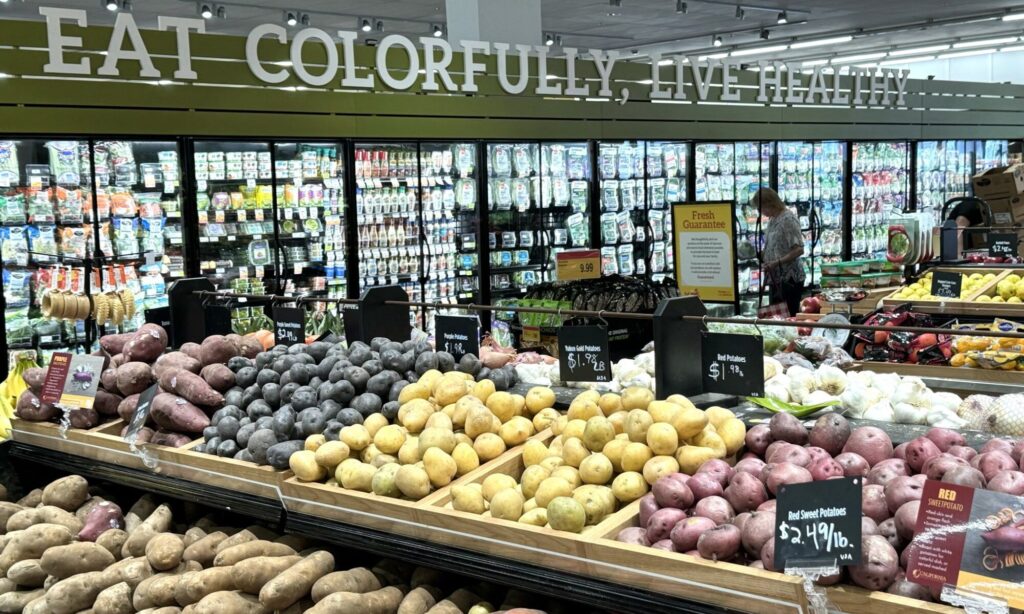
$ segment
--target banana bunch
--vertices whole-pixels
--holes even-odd
[[[31,351],[17,353],[14,365],[7,377],[0,385],[0,440],[6,439],[10,437],[11,422],[18,399],[28,387],[22,375],[26,370],[37,366],[35,359],[35,353]]]

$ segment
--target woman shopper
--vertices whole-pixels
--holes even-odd
[[[769,283],[771,304],[785,302],[791,317],[798,313],[804,287],[805,274],[800,259],[804,252],[804,240],[799,221],[794,212],[787,208],[777,192],[769,188],[760,188],[752,199],[751,204],[759,209],[761,214],[769,219],[765,232],[765,246],[761,257],[766,271],[761,283]]]

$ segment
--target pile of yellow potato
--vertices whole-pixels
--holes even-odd
[[[698,409],[682,395],[673,395],[663,401],[654,400],[652,392],[645,388],[626,388],[621,395],[588,391],[576,396],[565,416],[560,416],[550,424],[555,437],[547,444],[536,438],[527,441],[523,449],[523,471],[518,478],[503,474],[493,474],[476,483],[455,485],[451,490],[453,509],[466,512],[488,513],[493,517],[574,532],[596,524],[622,506],[642,497],[660,477],[677,472],[692,474],[707,460],[730,458],[743,446],[746,432],[745,424],[724,408]]]
[[[525,396],[497,391],[491,380],[474,381],[472,376],[458,372],[441,373],[432,369],[403,389],[399,397],[400,407],[395,424],[391,424],[380,414],[370,415],[363,424],[342,427],[337,441],[326,441],[323,435],[314,435],[307,438],[304,450],[291,455],[288,463],[298,479],[305,481],[324,481],[328,484],[379,495],[417,500],[475,469],[482,463],[493,459],[547,427],[561,414],[552,408],[556,397],[549,388],[535,387]]]

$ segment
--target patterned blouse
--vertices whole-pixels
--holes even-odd
[[[793,211],[787,208],[783,213],[769,220],[765,233],[765,246],[763,254],[763,261],[766,265],[778,261],[795,248],[804,244],[804,239],[798,218]],[[800,257],[792,261],[768,270],[769,284],[778,280],[789,281],[803,281],[806,277],[800,262]]]

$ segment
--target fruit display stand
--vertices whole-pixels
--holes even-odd
[[[905,287],[890,294],[881,300],[881,306],[888,309],[909,305],[912,310],[924,313],[955,316],[960,315],[971,317],[1024,317],[1024,299],[1020,302],[1007,302],[1007,297],[1002,297],[1003,301],[992,301],[993,297],[1000,296],[1001,285],[1010,282],[1015,286],[1013,296],[1017,295],[1016,287],[1024,290],[1024,285],[1017,285],[1024,276],[1024,270],[1016,269],[983,269],[967,267],[942,267],[931,270],[943,272],[953,272],[969,276],[980,276],[983,281],[977,284],[960,299],[928,298],[917,296],[907,296]],[[914,283],[922,283],[923,277]]]
[[[86,431],[69,430],[63,438],[57,425],[16,421],[8,455],[18,461],[103,479],[197,503],[215,503],[236,512],[282,524],[287,531],[359,549],[572,600],[595,607],[613,606],[618,612],[810,612],[801,578],[728,563],[709,561],[614,541],[620,529],[636,524],[640,508],[634,501],[578,535],[454,510],[449,506],[451,486],[479,482],[494,473],[518,474],[523,470],[522,446],[511,449],[450,484],[417,501],[394,499],[317,483],[302,483],[287,473],[260,468],[266,475],[259,495],[244,492],[255,488],[243,462],[192,452],[197,442],[180,449],[145,444],[157,462],[150,468],[118,436],[123,425],[118,421]],[[845,612],[872,612],[882,608],[893,612],[955,614],[958,609],[850,587],[828,588],[828,600]],[[552,436],[546,431],[533,436],[545,440]]]

